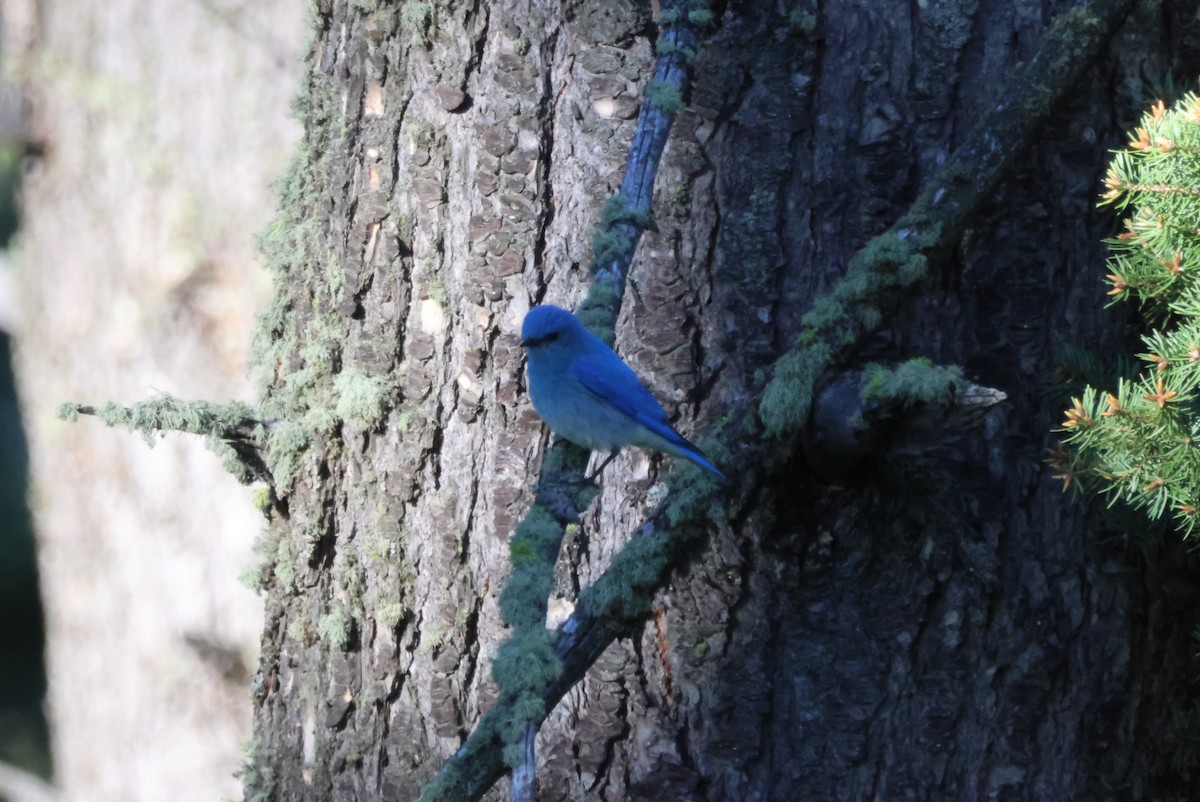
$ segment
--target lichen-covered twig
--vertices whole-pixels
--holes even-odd
[[[882,453],[926,454],[981,421],[990,408],[1008,397],[1003,391],[967,382],[959,368],[936,365],[922,357],[893,366],[870,364],[863,369],[844,371],[822,386],[800,438],[809,468],[824,482],[839,482],[849,477],[864,463],[877,462]]]
[[[661,3],[660,32],[655,72],[643,93],[643,101],[627,160],[625,173],[619,193],[604,206],[593,242],[592,279],[588,295],[576,312],[587,327],[611,343],[622,303],[626,281],[643,230],[654,230],[651,207],[654,183],[669,133],[686,92],[699,41],[699,27],[712,20],[705,0],[675,0]]]
[[[98,407],[68,402],[59,406],[58,417],[73,421],[80,415],[96,416],[110,427],[119,427],[140,433],[151,446],[161,434],[172,431],[203,436],[213,449],[224,457],[226,469],[242,482],[262,481],[271,482],[271,475],[263,459],[262,450],[270,423],[259,418],[253,408],[240,402],[221,404],[204,401],[186,401],[165,394],[125,407],[110,401]]]
[[[1067,91],[1081,76],[1131,8],[1133,0],[1105,0],[1093,3],[1085,2],[1059,16],[1045,35],[1034,58],[1014,70],[991,109],[928,184],[907,212],[886,232],[873,238],[851,259],[845,275],[827,295],[817,301],[803,320],[806,329],[797,344],[776,363],[774,374],[765,390],[759,412],[769,436],[793,436],[811,411],[814,386],[824,371],[852,350],[883,318],[883,314],[926,276],[928,260],[953,247],[970,218],[993,191],[1014,160],[1035,134],[1038,124],[1052,112]]]

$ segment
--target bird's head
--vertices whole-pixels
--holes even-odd
[[[551,305],[541,305],[532,308],[525,316],[523,324],[521,346],[526,348],[530,358],[547,357],[560,352],[567,352],[577,340],[583,329],[578,319],[570,311]]]

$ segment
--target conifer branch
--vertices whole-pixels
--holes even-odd
[[[1183,532],[1191,535],[1200,520],[1200,393],[1200,158],[1200,97],[1188,95],[1169,111],[1160,100],[1144,116],[1125,150],[1114,156],[1100,203],[1130,210],[1121,234],[1109,241],[1108,279],[1114,301],[1138,299],[1157,327],[1142,337],[1146,351],[1138,356],[1144,366],[1137,375],[1119,378],[1114,392],[1088,385],[1072,402],[1060,427],[1071,450],[1056,451],[1048,461],[1065,487],[1096,483],[1100,492],[1141,509],[1153,519],[1170,512]]]

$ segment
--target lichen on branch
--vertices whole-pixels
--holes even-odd
[[[61,420],[76,421],[80,415],[95,416],[109,426],[124,428],[140,434],[151,447],[167,432],[180,432],[202,436],[213,450],[223,457],[226,469],[243,483],[269,479],[269,474],[261,456],[261,450],[266,438],[268,423],[260,419],[253,408],[241,402],[221,404],[205,401],[186,401],[161,393],[153,398],[125,407],[110,401],[98,407],[69,402],[60,405],[56,413]]]

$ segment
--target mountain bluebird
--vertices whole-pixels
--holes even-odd
[[[576,316],[567,310],[551,305],[540,305],[531,309],[524,318],[521,345],[527,349],[529,392],[536,411],[552,431],[574,443],[591,450],[612,452],[595,474],[602,469],[621,447],[630,445],[662,451],[688,460],[721,478],[726,478],[698,449],[669,425],[664,410],[635,374],[609,346],[585,328]]]

